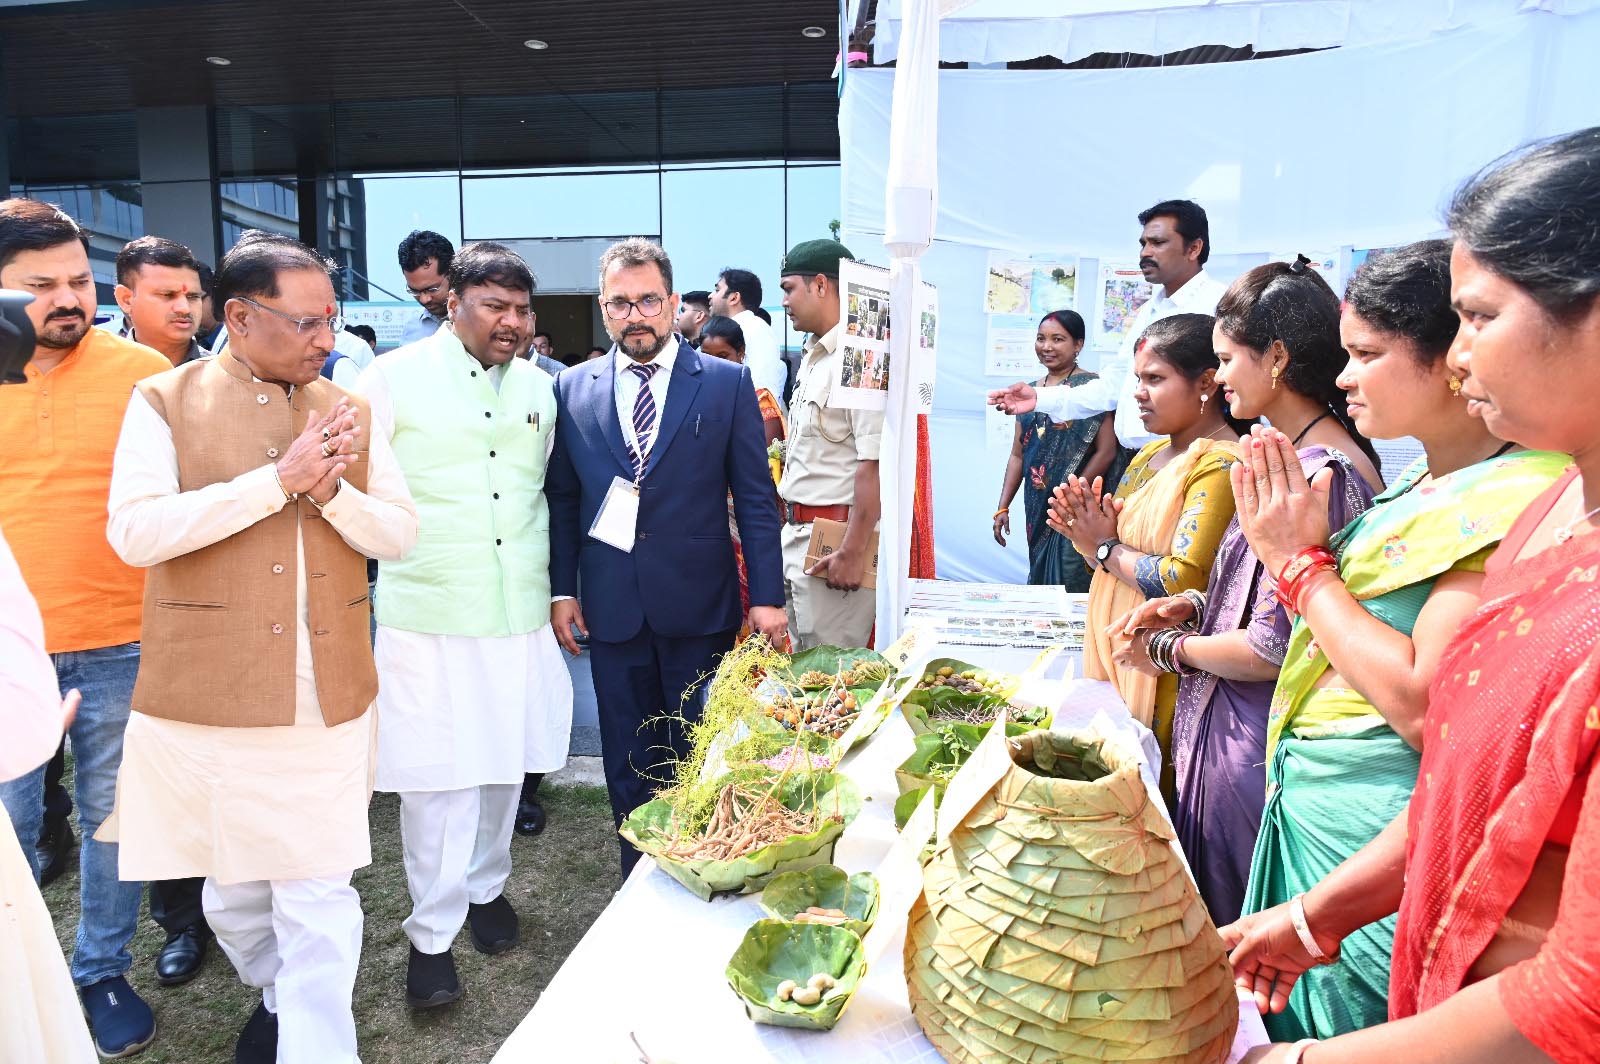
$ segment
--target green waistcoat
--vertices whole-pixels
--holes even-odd
[[[548,447],[557,413],[552,378],[523,358],[510,361],[497,392],[485,368],[472,358],[447,326],[432,337],[382,357],[374,364],[388,384],[394,417],[393,448],[418,511],[419,531],[415,549],[400,562],[381,562],[376,620],[382,625],[417,632],[483,637],[521,635],[541,628],[550,621],[549,516],[543,491]]]

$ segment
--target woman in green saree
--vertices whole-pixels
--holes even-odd
[[[1340,332],[1350,360],[1339,380],[1358,430],[1370,439],[1416,437],[1426,452],[1339,533],[1329,537],[1325,507],[1303,520],[1322,523],[1309,529],[1255,509],[1255,484],[1280,476],[1302,477],[1289,442],[1274,430],[1255,430],[1233,475],[1241,528],[1268,572],[1281,578],[1306,543],[1328,544],[1337,560],[1337,580],[1308,581],[1268,715],[1266,807],[1252,862],[1245,912],[1258,912],[1298,896],[1378,834],[1405,808],[1416,781],[1428,686],[1449,640],[1478,603],[1484,563],[1522,509],[1551,484],[1570,460],[1565,456],[1523,450],[1492,437],[1482,422],[1470,415],[1444,360],[1458,323],[1450,304],[1448,241],[1423,241],[1371,259],[1350,281]],[[1286,1011],[1265,1017],[1276,1042],[1337,1035],[1385,1021],[1394,927],[1392,916],[1343,939],[1339,963],[1315,969],[1296,983]],[[1325,472],[1306,487],[1326,493]]]

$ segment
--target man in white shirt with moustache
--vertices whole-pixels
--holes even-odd
[[[1146,281],[1156,287],[1152,297],[1139,308],[1115,356],[1102,365],[1098,379],[1079,386],[1038,389],[1024,382],[988,394],[989,403],[1014,416],[1038,409],[1060,423],[1112,411],[1121,454],[1106,479],[1105,491],[1113,491],[1127,462],[1141,447],[1157,438],[1145,432],[1132,396],[1136,383],[1132,365],[1138,339],[1152,322],[1177,313],[1200,313],[1212,315],[1227,286],[1203,270],[1210,253],[1209,224],[1203,208],[1189,200],[1164,200],[1141,213],[1140,268]]]

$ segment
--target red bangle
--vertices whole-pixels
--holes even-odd
[[[1312,547],[1300,552],[1284,569],[1283,577],[1278,581],[1276,596],[1293,616],[1301,613],[1301,598],[1310,582],[1316,574],[1326,571],[1337,572],[1337,561],[1330,551],[1322,547]]]

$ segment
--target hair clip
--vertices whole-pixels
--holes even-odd
[[[1297,254],[1296,261],[1289,265],[1289,270],[1294,273],[1299,274],[1305,272],[1307,267],[1311,265],[1311,260],[1303,254]]]

